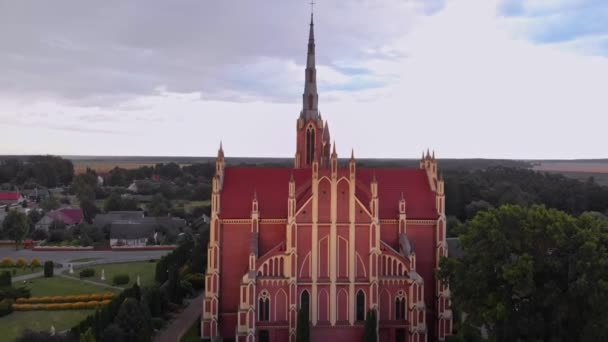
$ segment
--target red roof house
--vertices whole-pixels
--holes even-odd
[[[0,191],[0,205],[15,204],[23,201],[23,198],[20,192],[16,191]]]
[[[48,230],[51,225],[56,221],[63,222],[67,226],[71,226],[76,225],[82,223],[84,218],[82,209],[78,208],[62,208],[50,212],[45,215],[41,220],[36,223],[36,229],[41,229]]]

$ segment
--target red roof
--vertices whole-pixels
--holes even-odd
[[[67,225],[73,225],[81,223],[83,220],[83,213],[82,209],[76,208],[65,208],[59,209],[48,213],[48,216],[55,220],[61,221]]]
[[[16,201],[20,199],[21,195],[19,192],[0,192],[0,200],[7,201]]]
[[[358,181],[363,182],[368,190],[374,174],[378,183],[378,192],[380,209],[379,216],[383,219],[398,218],[398,205],[402,192],[406,202],[406,212],[408,219],[436,219],[438,216],[436,208],[435,194],[431,189],[425,169],[385,168],[358,168],[356,176]],[[364,202],[365,206],[369,203]]]
[[[304,187],[310,187],[311,169],[241,167],[227,167],[225,171],[223,189],[221,195],[221,210],[220,215],[224,218],[250,218],[251,204],[255,190],[258,200],[261,218],[287,218],[287,211],[288,185],[292,172],[295,178],[298,203],[302,203],[303,195],[310,196],[310,191]],[[357,168],[357,188],[356,195],[364,205],[368,206],[371,196],[370,185],[374,172],[378,183],[378,190],[380,209],[380,219],[392,219],[398,217],[398,204],[402,192],[407,202],[407,217],[414,219],[436,219],[435,194],[430,188],[425,169],[374,168]],[[349,171],[340,169],[340,172]]]

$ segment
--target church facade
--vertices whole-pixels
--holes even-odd
[[[376,312],[379,341],[421,341],[444,340],[452,331],[449,288],[434,277],[440,258],[447,255],[444,183],[440,176],[434,154],[424,153],[417,169],[358,167],[353,153],[347,163],[339,163],[334,144],[332,149],[328,123],[324,122],[319,111],[316,81],[314,25],[311,17],[302,111],[296,123],[297,141],[293,168],[226,167],[222,146],[218,154],[213,182],[211,226],[201,331],[204,338],[238,341],[295,341],[299,310],[310,317],[310,341],[359,341],[363,338],[366,315],[371,309]]]

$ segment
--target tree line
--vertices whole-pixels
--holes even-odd
[[[73,163],[69,160],[56,156],[33,156],[25,158],[8,158],[0,162],[0,184],[5,183],[9,183],[13,185],[24,185],[31,183],[50,188],[67,185],[70,184],[74,176],[74,170]]]

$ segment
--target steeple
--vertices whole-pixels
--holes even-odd
[[[303,96],[303,108],[300,117],[306,120],[312,119],[317,121],[319,118],[318,103],[318,98],[316,78],[315,46],[314,35],[314,25],[313,14],[311,13],[310,29],[309,34],[307,58],[305,74],[305,84]]]

